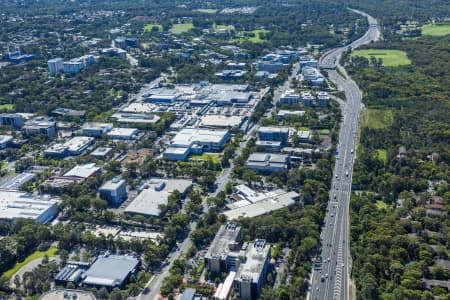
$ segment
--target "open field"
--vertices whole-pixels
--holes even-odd
[[[52,257],[56,256],[57,248],[55,247],[50,247],[48,250],[44,251],[36,251],[30,255],[21,262],[16,262],[16,263],[11,269],[7,270],[4,274],[5,277],[9,279],[10,278],[21,268],[26,265],[30,262],[36,259],[44,257],[47,254],[48,257]]]
[[[14,104],[0,104],[0,111],[2,112],[6,112],[4,111],[10,112],[14,110]]]
[[[383,65],[389,67],[394,67],[398,66],[411,64],[411,62],[407,56],[406,52],[398,50],[374,49],[370,49],[366,50],[356,50],[352,52],[352,56],[357,56],[364,57],[370,60],[371,57],[375,57],[378,61],[379,58],[382,59]]]
[[[170,30],[171,33],[176,34],[180,34],[189,31],[189,30],[194,28],[194,25],[191,23],[183,23],[181,24],[173,24]]]
[[[213,14],[217,13],[218,9],[199,9],[195,10],[195,11],[203,13],[212,14]]]
[[[213,29],[220,30],[235,30],[235,29],[234,25],[218,25],[214,24]]]
[[[379,129],[387,127],[391,125],[393,121],[394,116],[394,112],[392,110],[384,109],[367,109],[363,112],[362,119],[362,127],[366,127],[374,129]]]
[[[151,32],[154,27],[157,27],[159,32],[162,32],[163,30],[163,26],[161,24],[153,23],[149,23],[151,24],[146,24],[144,27],[144,31],[147,32]]]
[[[245,41],[249,41],[253,43],[259,43],[264,42],[264,40],[260,38],[260,33],[264,34],[269,32],[268,30],[262,29],[256,29],[258,30],[246,31],[240,31],[237,33],[237,37],[232,41],[244,42]]]
[[[444,24],[440,25],[432,24],[428,24],[421,27],[423,36],[424,35],[438,36],[442,36],[449,35],[450,33],[450,24]]]

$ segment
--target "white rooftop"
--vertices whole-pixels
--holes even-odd
[[[95,163],[90,163],[88,164],[82,165],[78,165],[71,169],[71,170],[64,174],[65,177],[76,177],[85,178],[85,179],[93,175],[98,172],[101,168],[97,167]]]
[[[227,130],[214,130],[194,128],[186,128],[179,131],[175,136],[172,141],[172,145],[179,147],[189,147],[195,143],[217,143],[217,144],[221,143],[224,138],[228,132]]]
[[[15,191],[0,191],[0,219],[7,219],[12,220],[16,218],[30,218],[41,221],[46,222],[45,217],[46,213],[50,211],[58,203],[50,198],[45,197],[41,198],[37,197],[33,197],[23,192]]]
[[[111,138],[118,137],[131,137],[137,135],[139,131],[137,128],[113,128],[108,134],[107,132],[107,136]]]

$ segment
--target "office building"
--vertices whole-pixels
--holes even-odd
[[[55,217],[57,213],[57,202],[49,197],[48,196],[38,197],[29,195],[23,192],[15,191],[4,191],[0,191],[0,220],[4,220],[13,221],[18,218],[29,218],[42,223],[46,223]]]
[[[176,190],[185,195],[187,191],[192,185],[192,181],[183,179],[152,179],[147,183],[146,183],[139,194],[128,206],[125,210],[125,213],[136,215],[141,215],[154,217],[158,217],[161,212],[159,205],[166,205],[168,201],[168,197]]]
[[[63,71],[63,59],[61,58],[55,58],[47,61],[47,63],[49,71],[51,75],[55,75]]]
[[[90,122],[86,122],[82,127],[82,131],[84,135],[91,136],[99,137],[107,133],[113,129],[113,124],[111,123],[104,123]]]
[[[276,172],[280,172],[288,170],[290,163],[290,159],[288,155],[281,154],[265,153],[252,153],[249,157],[246,162],[246,166],[251,169],[265,173]]]
[[[309,57],[302,57],[300,60],[300,68],[303,69],[305,67],[318,68],[319,65],[317,60]]]
[[[329,106],[330,104],[330,98],[327,92],[319,92],[317,95],[317,105],[320,106]]]
[[[136,139],[139,131],[137,128],[114,128],[109,132],[107,134],[108,138],[115,140],[131,140]]]
[[[242,239],[241,228],[233,222],[230,222],[220,227],[204,258],[205,262],[205,266],[207,270],[213,273],[218,273],[225,272],[236,267],[236,260],[239,255],[241,248]]]
[[[265,240],[261,239],[258,239],[248,246],[247,252],[244,259],[239,266],[234,281],[234,290],[239,299],[246,300],[254,300],[259,297],[265,284],[265,278],[269,269],[270,251],[270,245],[266,244]]]
[[[106,182],[100,187],[99,192],[100,197],[108,202],[112,206],[117,207],[126,199],[127,195],[126,185],[126,181],[118,177],[116,177]]]
[[[104,159],[108,157],[112,154],[112,148],[108,147],[99,147],[90,153],[90,155],[101,159]]]
[[[13,140],[13,136],[9,135],[0,135],[0,150],[9,147],[11,145]]]
[[[56,136],[56,124],[52,118],[48,118],[40,116],[32,119],[26,122],[22,129],[24,136],[30,136],[39,134],[46,135],[46,136],[51,138]]]
[[[259,140],[264,141],[279,141],[283,146],[288,141],[289,135],[289,130],[288,128],[276,127],[263,127],[265,126],[258,128],[258,134]]]
[[[287,91],[281,95],[280,100],[281,103],[284,104],[292,105],[300,103],[300,95],[296,93],[292,90],[289,90]]]
[[[140,260],[131,256],[115,255],[106,255],[102,256],[99,256],[95,262],[90,267],[82,276],[84,285],[96,287],[105,287],[111,289],[115,287],[120,288],[124,287],[126,283],[128,283],[130,276],[138,272],[140,265]]]
[[[87,148],[94,144],[95,140],[93,137],[88,137],[78,136],[72,138],[64,143],[60,144],[60,143],[52,145],[44,151],[45,156],[62,158],[70,155],[74,156],[82,154]]]
[[[269,61],[259,61],[257,64],[257,70],[260,71],[266,71],[270,73],[276,73],[280,72],[283,68],[284,67],[283,63],[279,62]]]
[[[84,65],[83,62],[77,59],[76,59],[64,62],[63,63],[63,72],[66,73],[71,74],[75,74],[79,72],[83,69]]]
[[[17,129],[23,126],[24,122],[24,120],[23,116],[19,114],[9,113],[4,113],[0,114],[0,125],[5,126],[11,126]]]
[[[278,141],[265,141],[257,140],[255,143],[256,148],[257,146],[258,151],[270,152],[271,153],[280,152],[282,146],[282,142]]]
[[[144,113],[136,113],[122,112],[118,112],[114,114],[111,116],[117,120],[117,122],[121,123],[125,125],[130,123],[134,123],[139,124],[139,123],[146,124],[152,124],[157,123],[160,119],[159,115]]]
[[[127,52],[125,50],[118,48],[108,48],[100,50],[100,54],[108,56],[113,56],[118,57],[122,59],[126,59]]]
[[[75,110],[71,109],[63,108],[60,107],[52,111],[52,114],[56,116],[66,117],[75,118],[75,117],[84,118],[86,114],[86,112],[82,110]]]
[[[214,130],[194,128],[185,128],[178,132],[172,140],[169,148],[164,152],[163,157],[170,160],[185,160],[189,154],[201,154],[204,152],[217,152],[221,151],[226,142],[229,140],[229,134],[228,130]]]
[[[72,169],[63,175],[66,177],[74,177],[79,178],[86,179],[97,174],[101,171],[101,168],[95,165],[97,164],[93,163],[89,163],[82,165],[78,165],[72,168]]]
[[[302,143],[308,143],[310,142],[310,138],[311,134],[310,131],[306,130],[307,131],[298,131],[299,142]]]

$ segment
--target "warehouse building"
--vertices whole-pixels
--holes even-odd
[[[230,222],[225,225],[222,225],[219,229],[205,256],[205,266],[207,270],[213,273],[218,273],[225,272],[236,267],[236,259],[239,255],[239,251],[241,250],[242,236],[241,231],[241,227],[237,226],[235,222]]]
[[[152,179],[144,185],[139,195],[128,205],[124,212],[133,215],[140,215],[157,217],[161,214],[160,205],[166,205],[168,201],[168,197],[176,190],[180,192],[183,197],[192,185],[192,181],[183,179]]]
[[[252,153],[249,157],[246,162],[246,166],[251,169],[261,172],[265,173],[276,172],[280,172],[288,170],[290,163],[290,157],[284,154],[262,153]]]
[[[40,197],[34,197],[23,192],[13,191],[0,191],[0,220],[4,220],[13,221],[18,218],[30,218],[42,223],[46,223],[55,217],[57,213],[57,202],[49,197],[48,196]]]
[[[95,262],[90,267],[82,276],[84,285],[96,287],[105,287],[109,289],[124,287],[128,282],[131,275],[138,272],[140,265],[140,260],[131,256],[111,255],[107,254],[103,256],[99,256]]]

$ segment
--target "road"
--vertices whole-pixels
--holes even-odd
[[[381,38],[377,22],[374,18],[360,11],[352,10],[357,13],[367,17],[369,25],[367,32],[359,39],[346,46],[327,51],[320,59],[320,64],[323,68],[328,70],[329,79],[337,85],[338,89],[344,91],[347,99],[343,109],[343,120],[340,128],[338,152],[332,182],[329,202],[321,235],[321,245],[316,258],[321,258],[321,262],[314,265],[311,278],[311,288],[308,299],[312,300],[339,299],[346,300],[350,298],[349,289],[351,266],[351,259],[349,245],[349,208],[355,148],[357,144],[357,136],[360,114],[362,106],[362,95],[357,85],[348,75],[343,67],[339,65],[340,56],[349,46],[353,49]]]

